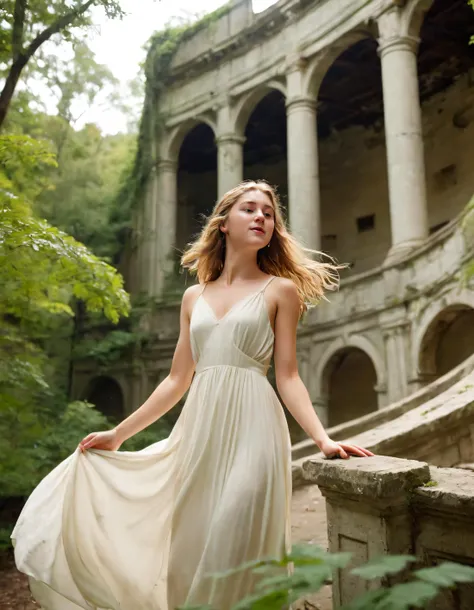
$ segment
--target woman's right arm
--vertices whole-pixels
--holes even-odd
[[[114,450],[118,449],[123,442],[144,429],[161,417],[179,402],[189,388],[193,377],[195,366],[192,355],[190,340],[190,318],[193,307],[201,288],[198,284],[187,289],[183,296],[180,315],[180,332],[169,375],[162,381],[146,401],[135,411],[112,430],[107,432],[91,433],[82,440],[79,446],[82,451],[94,447],[103,449]]]

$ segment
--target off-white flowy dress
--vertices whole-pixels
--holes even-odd
[[[219,320],[202,293],[195,304],[190,325],[191,343],[196,372],[184,407],[169,437],[139,452],[92,450],[72,454],[41,481],[29,498],[12,533],[17,568],[29,576],[32,593],[45,610],[171,610],[184,605],[208,604],[217,610],[226,610],[254,588],[255,577],[249,570],[218,579],[214,574],[234,568],[250,560],[280,556],[289,549],[291,482],[290,441],[288,428],[281,404],[266,376],[273,350],[274,339],[263,292],[272,278],[259,290],[240,300]]]

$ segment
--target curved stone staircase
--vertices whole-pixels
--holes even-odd
[[[457,367],[442,377],[406,398],[383,409],[328,429],[329,434],[333,440],[350,440],[379,454],[425,461],[436,466],[449,467],[474,461],[474,354]],[[311,458],[317,455],[317,446],[310,440],[305,440],[294,445],[292,449],[293,465],[293,488],[310,483],[305,475],[311,468]]]

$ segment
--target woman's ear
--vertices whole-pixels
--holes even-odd
[[[225,225],[221,225],[220,228],[221,233],[225,235],[227,232],[227,227],[226,229]]]

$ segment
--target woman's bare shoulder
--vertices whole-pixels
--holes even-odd
[[[271,284],[273,288],[274,293],[284,299],[287,298],[298,298],[298,291],[295,283],[291,279],[282,277],[275,277],[275,280]]]
[[[188,287],[183,294],[182,301],[182,307],[189,311],[192,307],[202,291],[203,285],[198,283]]]

